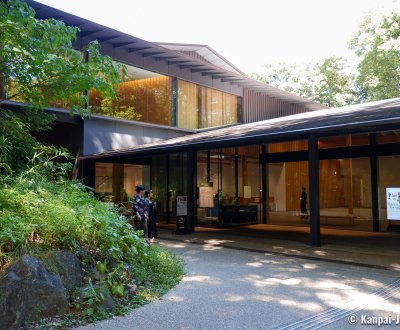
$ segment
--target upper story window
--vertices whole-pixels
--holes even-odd
[[[114,117],[133,120],[138,120],[151,123],[170,126],[171,122],[172,102],[171,104],[172,86],[171,77],[166,76],[131,66],[127,66],[127,75],[122,78],[123,82],[117,86],[116,93],[118,97],[114,100],[102,97],[96,90],[89,91],[89,105],[94,113]]]
[[[238,122],[238,97],[234,95],[226,93],[210,88],[197,85],[186,81],[178,80],[177,116],[177,123],[178,127],[191,129],[204,128],[224,125],[229,124],[233,124]]]

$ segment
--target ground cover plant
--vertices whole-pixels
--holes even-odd
[[[149,246],[143,237],[141,231],[134,230],[125,216],[121,215],[117,208],[112,209],[93,195],[92,191],[78,180],[68,180],[67,174],[70,169],[70,163],[65,161],[68,156],[67,152],[60,148],[40,144],[28,134],[21,143],[21,134],[15,137],[11,134],[18,128],[28,133],[31,127],[18,116],[9,112],[1,113],[0,131],[3,143],[0,152],[0,272],[22,255],[27,254],[35,256],[43,260],[50,272],[58,273],[48,256],[50,251],[70,251],[79,257],[84,273],[84,280],[80,288],[69,288],[70,314],[61,318],[41,321],[32,326],[48,328],[64,328],[81,323],[89,322],[117,314],[122,314],[130,309],[160,297],[179,282],[183,274],[182,262],[171,253],[157,245]],[[24,163],[21,158],[18,163],[13,162],[14,145],[22,143],[30,149]],[[112,309],[106,310],[102,307],[107,295],[112,296],[116,304]]]
[[[2,269],[24,253],[42,258],[46,264],[48,252],[53,250],[70,251],[79,256],[84,270],[84,290],[83,299],[77,295],[80,291],[70,290],[71,312],[85,321],[91,321],[127,311],[128,307],[137,306],[159,297],[179,282],[183,273],[182,264],[174,255],[158,246],[149,246],[138,231],[134,231],[124,216],[119,215],[117,210],[110,210],[106,204],[99,201],[79,182],[75,182],[60,178],[55,182],[39,176],[32,175],[2,178],[0,190],[0,255]],[[112,295],[117,303],[115,309],[107,312],[101,307],[106,293]],[[70,314],[66,319],[71,321],[74,317]],[[50,272],[52,267],[48,265]]]

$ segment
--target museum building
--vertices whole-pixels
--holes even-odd
[[[152,188],[157,198],[159,220],[169,224],[181,221],[179,201],[185,200],[185,215],[183,232],[190,233],[200,226],[237,226],[245,224],[275,224],[287,226],[310,226],[310,244],[317,247],[321,244],[320,227],[328,227],[369,231],[385,231],[399,219],[396,208],[400,209],[400,189],[398,196],[396,187],[400,187],[400,176],[396,173],[400,162],[400,98],[333,109],[254,80],[249,77],[209,46],[192,44],[152,43],[33,1],[27,1],[35,9],[38,18],[54,17],[81,29],[74,46],[80,52],[89,41],[98,40],[102,53],[127,66],[127,73],[118,87],[116,100],[103,99],[96,90],[87,91],[93,116],[89,119],[69,115],[69,109],[63,104],[54,104],[45,111],[56,114],[57,118],[52,131],[38,135],[39,140],[67,147],[76,159],[74,173],[108,202],[128,205],[138,183]],[[300,199],[302,186],[306,188],[308,215],[300,213]],[[23,99],[14,99],[3,103],[16,107],[23,106]],[[4,92],[15,83],[10,78]]]

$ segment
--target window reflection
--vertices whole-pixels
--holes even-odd
[[[127,75],[122,78],[123,82],[117,86],[116,91],[117,99],[106,98],[102,97],[96,90],[91,90],[89,94],[89,105],[94,113],[119,118],[134,120],[139,120],[150,123],[170,126],[171,122],[171,78],[131,66],[127,66]]]
[[[212,127],[236,123],[238,122],[238,98],[234,95],[226,93],[210,88],[197,85],[192,83],[179,80],[178,83],[178,127],[192,129]]]

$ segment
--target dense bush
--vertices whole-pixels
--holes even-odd
[[[91,192],[79,182],[58,178],[43,175],[45,171],[42,166],[37,166],[34,171],[27,171],[17,177],[1,177],[0,182],[0,248],[1,268],[22,254],[31,254],[44,257],[49,250],[68,250],[79,256],[84,267],[85,281],[84,299],[74,299],[73,293],[71,299],[71,307],[80,315],[90,319],[102,317],[106,315],[100,304],[104,298],[101,290],[95,288],[98,283],[123,305],[131,305],[132,302],[141,304],[163,294],[178,283],[183,274],[182,264],[174,255],[158,246],[149,246],[142,236],[141,232],[134,230],[124,217],[119,214],[117,210],[110,210],[108,205],[96,199]]]

